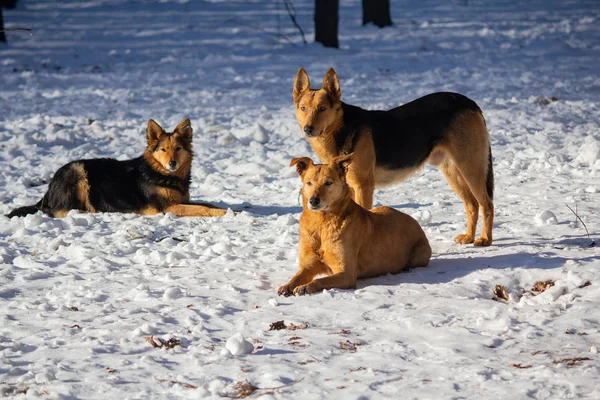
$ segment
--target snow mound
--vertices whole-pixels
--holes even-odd
[[[242,355],[251,353],[254,349],[253,344],[246,340],[242,334],[238,332],[232,336],[227,340],[225,348],[234,356]]]
[[[554,213],[548,210],[544,210],[536,215],[534,219],[535,222],[537,226],[543,225],[554,225],[558,224],[558,222],[557,218]]]
[[[257,122],[249,127],[241,128],[235,128],[231,130],[232,135],[238,139],[241,142],[245,144],[249,144],[250,142],[255,141],[262,144],[267,143],[269,139],[269,133],[267,129],[262,125]]]
[[[421,224],[427,224],[431,222],[432,220],[432,215],[430,211],[426,210],[420,210],[415,213],[411,216]]]
[[[594,140],[589,143],[585,143],[579,148],[578,153],[576,160],[579,164],[585,165],[594,166],[598,163],[600,164],[600,141]]]
[[[182,297],[186,294],[178,287],[171,287],[166,289],[163,295],[163,300],[167,301],[172,300],[174,300]]]

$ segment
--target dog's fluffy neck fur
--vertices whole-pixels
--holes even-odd
[[[143,155],[143,157],[146,162],[152,169],[158,173],[167,177],[175,177],[185,181],[189,181],[191,169],[191,165],[193,157],[193,153],[176,171],[173,172],[166,169],[153,157],[153,148],[147,147]]]
[[[147,149],[141,158],[143,161],[145,171],[143,171],[149,181],[154,183],[155,185],[166,189],[170,192],[175,191],[179,192],[184,202],[189,201],[189,188],[191,181],[191,158],[178,168],[177,171],[171,172],[162,167],[162,166],[152,155],[152,149]],[[167,198],[172,198],[172,195],[168,195]]]
[[[337,136],[341,133],[344,127],[344,122],[343,109],[340,102],[338,111],[340,114],[334,123],[327,127],[316,137],[307,137],[308,142],[317,154],[322,162],[328,164],[333,157],[339,156],[338,144],[338,140]]]

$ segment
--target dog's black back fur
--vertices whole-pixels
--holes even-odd
[[[415,167],[423,163],[437,144],[444,139],[444,135],[452,120],[459,112],[467,110],[481,111],[475,102],[460,94],[447,92],[440,92],[427,95],[406,104],[387,111],[375,110],[367,110],[342,102],[344,127],[336,134],[337,149],[344,149],[341,153],[351,153],[362,128],[366,128],[371,132],[375,149],[377,166],[389,169],[398,169]],[[348,140],[352,141],[352,146],[347,146]]]
[[[80,172],[82,166],[85,173],[89,187],[87,191],[88,201],[96,212],[138,212],[147,207],[152,207],[162,212],[168,205],[157,189],[163,188],[176,190],[184,195],[188,194],[190,182],[190,174],[184,179],[173,176],[161,174],[150,166],[143,156],[134,159],[123,161],[108,158],[81,160],[75,161],[65,165],[56,172],[51,181],[47,192],[42,199],[36,205],[23,207],[13,210],[7,217],[22,216],[36,212],[40,210],[52,216],[55,211],[75,209],[85,210],[78,193],[78,189],[82,176]]]

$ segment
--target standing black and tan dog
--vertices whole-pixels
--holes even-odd
[[[354,160],[349,170],[347,179],[354,191],[354,200],[367,209],[372,208],[374,188],[387,186],[404,180],[427,163],[440,166],[450,185],[463,201],[467,216],[467,233],[456,236],[455,241],[462,244],[473,243],[477,246],[489,246],[492,242],[492,229],[494,214],[493,196],[494,184],[489,134],[481,111],[475,102],[460,94],[443,92],[428,95],[396,108],[387,111],[367,110],[341,102],[339,79],[332,68],[325,75],[321,89],[311,90],[308,74],[301,67],[295,79],[293,91],[297,119],[303,132],[313,149],[324,163],[328,163],[336,156],[354,153]],[[483,214],[483,226],[481,238],[475,239],[479,207]]]
[[[347,289],[356,287],[357,279],[374,277],[390,273],[398,273],[408,268],[428,266],[431,255],[431,249],[427,239],[418,222],[411,217],[392,208],[382,206],[367,211],[353,200],[351,188],[347,184],[346,178],[349,166],[353,164],[353,155],[334,157],[328,165],[316,164],[308,157],[294,158],[290,165],[295,167],[303,182],[302,195],[304,209],[300,220],[299,263],[300,269],[290,281],[278,289],[278,294],[287,296],[293,294],[302,295],[333,288]]]
[[[207,204],[189,204],[190,171],[193,157],[192,144],[192,130],[190,120],[186,119],[180,123],[172,133],[166,133],[154,120],[149,120],[147,131],[147,146],[143,155],[137,158],[123,161],[107,158],[80,160],[69,163],[60,168],[52,178],[47,192],[37,204],[15,209],[7,217],[22,216],[40,211],[54,217],[64,217],[72,208],[93,213],[100,212],[130,212],[146,215],[170,212],[180,216],[223,216],[227,211]]]

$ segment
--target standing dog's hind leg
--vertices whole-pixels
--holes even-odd
[[[456,243],[464,244],[473,243],[475,237],[478,218],[478,201],[471,191],[468,184],[457,167],[450,161],[443,163],[440,167],[451,187],[463,201],[467,218],[467,226],[465,234],[458,235],[454,239]]]
[[[494,215],[494,205],[491,198],[491,189],[487,181],[494,178],[489,175],[494,173],[488,169],[492,167],[486,164],[474,168],[470,168],[459,164],[458,166],[464,179],[482,211],[483,217],[482,236],[473,242],[475,246],[489,246],[492,242],[492,231]]]
[[[487,191],[485,178],[483,178],[477,174],[472,180],[470,176],[466,179],[473,194],[477,200],[482,211],[483,217],[483,224],[481,237],[474,241],[474,246],[489,246],[492,242],[492,231],[494,215],[494,205]]]

